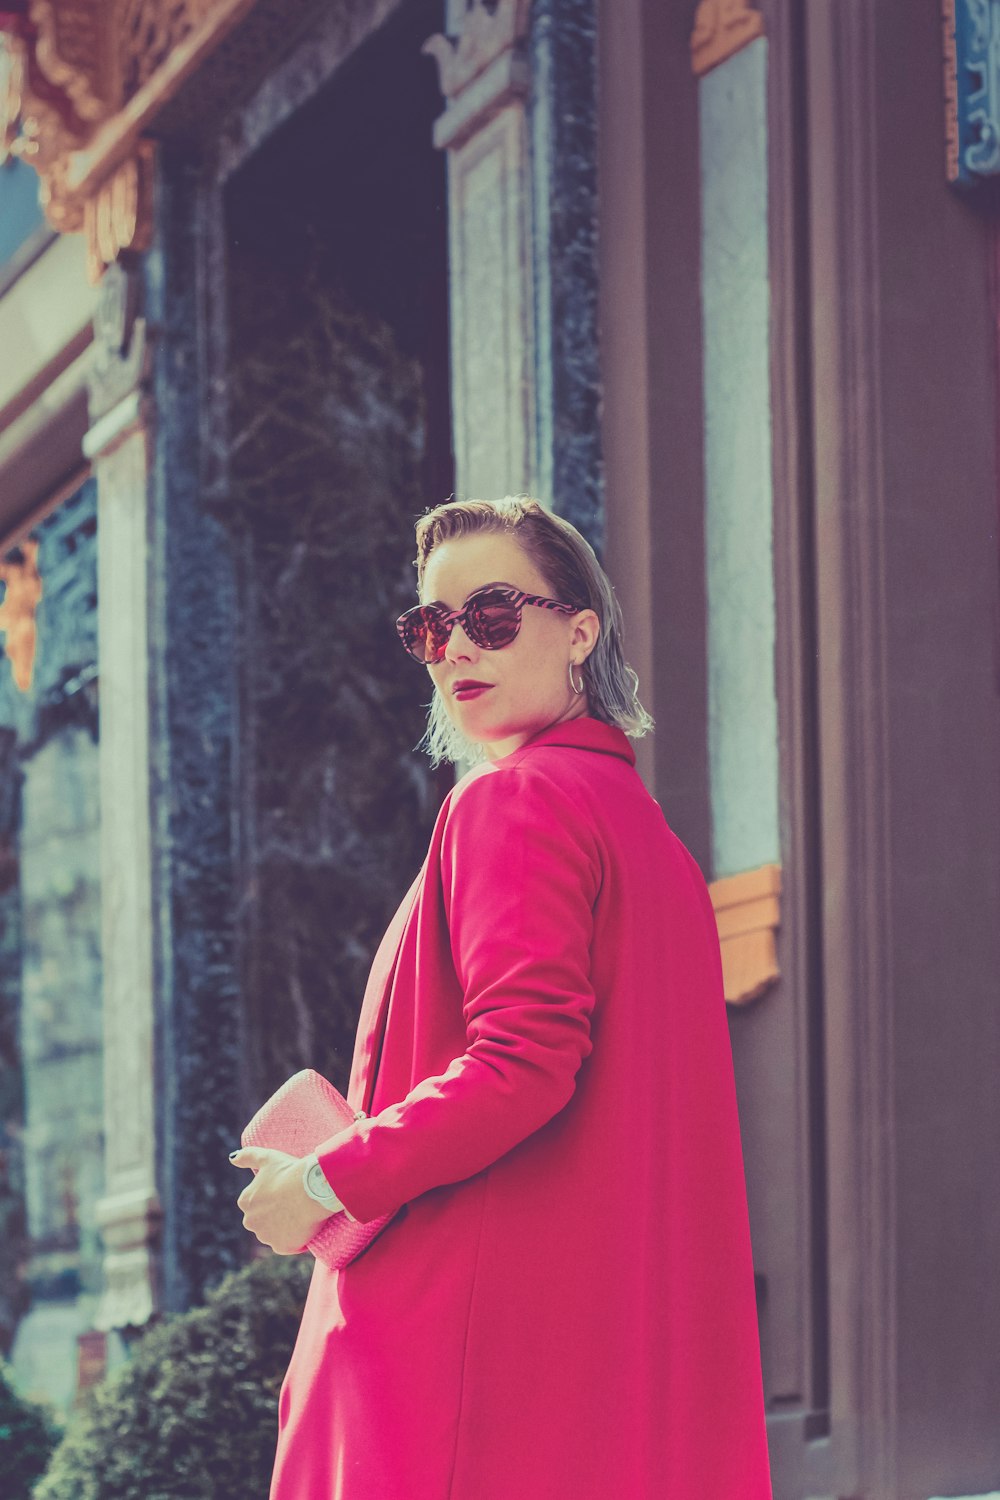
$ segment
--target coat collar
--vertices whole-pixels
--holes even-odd
[[[490,763],[495,766],[512,764],[535,747],[542,745],[569,746],[617,756],[634,766],[635,752],[624,732],[619,728],[588,715],[582,716],[543,728],[516,750]]]

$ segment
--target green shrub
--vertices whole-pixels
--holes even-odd
[[[277,1397],[294,1342],[313,1262],[312,1257],[270,1257],[228,1275],[207,1297],[205,1306],[165,1320],[145,1334],[134,1348],[128,1362],[91,1391],[74,1414],[47,1473],[34,1492],[34,1500],[240,1500],[267,1495],[277,1435]]]
[[[0,1473],[4,1500],[29,1500],[32,1485],[43,1472],[58,1438],[58,1430],[46,1409],[20,1397],[13,1387],[9,1366],[0,1360]]]

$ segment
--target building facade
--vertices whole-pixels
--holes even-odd
[[[158,1312],[186,1307],[247,1253],[226,1154],[263,1093],[307,1063],[344,1082],[366,964],[406,872],[417,867],[445,784],[416,757],[426,687],[394,643],[391,618],[413,598],[412,520],[444,496],[535,492],[589,536],[614,579],[654,736],[637,744],[641,774],[709,879],[719,921],[748,1180],[772,1466],[778,1500],[917,1500],[1000,1489],[996,1381],[1000,1023],[1000,555],[997,544],[998,201],[994,189],[991,12],[961,0],[350,0],[116,0],[116,4],[5,2],[5,164],[0,170],[0,621],[2,1048],[4,1250],[29,1267],[0,1308],[23,1383],[65,1400]]]

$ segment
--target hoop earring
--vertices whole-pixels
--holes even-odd
[[[573,664],[572,660],[569,664],[569,682],[575,694],[583,694],[584,687],[581,670],[581,684],[578,688],[573,677]]]

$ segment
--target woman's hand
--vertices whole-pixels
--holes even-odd
[[[280,1254],[294,1254],[302,1250],[331,1212],[308,1196],[303,1181],[305,1160],[271,1149],[248,1147],[235,1152],[230,1159],[235,1167],[253,1170],[254,1176],[239,1195],[237,1205],[243,1212],[243,1225],[261,1242]]]

